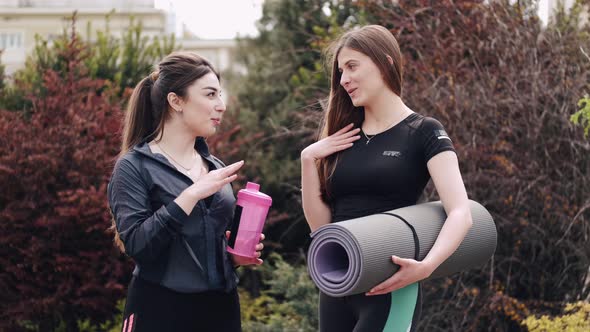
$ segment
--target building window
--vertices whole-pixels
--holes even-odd
[[[23,33],[21,32],[1,32],[0,30],[0,49],[22,48],[24,43]]]

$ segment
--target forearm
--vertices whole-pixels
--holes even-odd
[[[466,208],[456,209],[450,212],[432,248],[422,262],[429,266],[431,273],[450,256],[452,255],[459,246],[463,240],[472,224],[471,214],[469,208],[465,207]]]
[[[174,201],[187,215],[190,215],[200,198],[198,197],[187,189],[182,192]]]
[[[301,177],[302,199],[302,203],[305,216],[312,232],[323,225],[330,223],[331,217],[331,212],[329,206],[321,199],[320,183],[318,171],[314,159],[307,157],[302,154],[301,159]]]
[[[122,241],[125,247],[125,252],[139,262],[146,262],[151,261],[157,258],[181,232],[182,227],[186,223],[188,218],[177,204],[171,203],[166,206],[163,206],[150,215],[150,211],[146,210],[137,210],[125,209],[115,212],[115,216],[117,223],[117,227]]]
[[[168,247],[170,242],[181,230],[188,216],[183,211],[178,205],[172,202],[153,211],[150,204],[149,187],[145,182],[136,166],[127,160],[121,160],[116,164],[111,180],[108,185],[107,194],[111,211],[115,220],[117,231],[125,247],[125,252],[136,260],[148,261],[157,257],[164,248]]]

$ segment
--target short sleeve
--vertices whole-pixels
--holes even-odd
[[[423,144],[423,153],[424,161],[427,162],[436,155],[444,151],[455,151],[452,140],[451,139],[440,122],[433,118],[425,117],[420,129],[421,134],[422,132]]]

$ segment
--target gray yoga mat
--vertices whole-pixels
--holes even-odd
[[[335,297],[364,293],[388,278],[400,268],[391,261],[391,255],[419,260],[423,259],[432,247],[444,223],[446,216],[442,203],[438,201],[396,209],[386,212],[344,221],[323,226],[311,234],[312,240],[308,253],[308,268],[312,279],[323,293]],[[456,251],[434,271],[430,278],[445,276],[486,263],[495,252],[497,237],[495,225],[490,214],[480,203],[469,201],[473,224],[466,236]]]

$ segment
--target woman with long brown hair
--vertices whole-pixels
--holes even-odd
[[[259,258],[263,245],[259,242],[255,259],[250,260],[229,254],[226,250],[227,229],[233,215],[235,200],[230,183],[237,178],[236,172],[243,166],[243,160],[226,166],[209,152],[205,139],[216,133],[225,111],[218,74],[207,60],[193,53],[172,53],[159,63],[157,70],[137,84],[130,99],[124,124],[122,148],[108,186],[108,198],[113,217],[116,243],[136,264],[128,291],[124,315],[123,331],[241,331],[239,301],[236,288],[237,282],[234,266],[263,263]]]
[[[306,148],[301,152],[303,209],[312,232],[323,225],[377,213],[416,204],[428,181],[432,178],[448,217],[433,247],[424,260],[419,261],[392,256],[392,263],[400,266],[398,272],[364,294],[336,298],[320,293],[320,331],[414,331],[421,307],[420,281],[428,277],[461,243],[472,223],[465,189],[452,142],[439,121],[412,111],[402,100],[403,75],[402,56],[397,42],[391,33],[383,26],[371,25],[344,33],[334,44],[332,51],[332,69],[330,94],[319,140]]]

